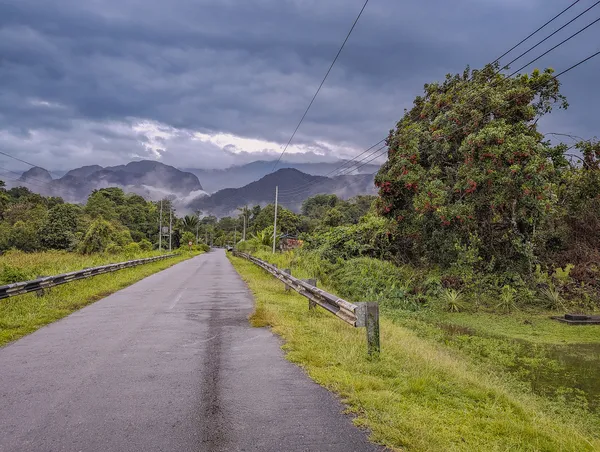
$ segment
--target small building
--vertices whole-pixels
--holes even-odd
[[[297,238],[298,237],[286,234],[285,234],[279,238],[279,247],[281,251],[286,251],[302,247],[303,241]]]

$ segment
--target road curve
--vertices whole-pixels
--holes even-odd
[[[269,330],[251,328],[246,320],[253,307],[252,295],[220,249],[184,262],[147,278],[5,347],[0,349],[0,451],[104,451],[271,451],[276,452],[299,451],[374,451],[382,449],[367,442],[365,433],[354,427],[340,404],[329,392],[312,382],[301,369],[283,359],[279,340]]]

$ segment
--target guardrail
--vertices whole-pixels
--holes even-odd
[[[279,269],[275,266],[246,253],[233,251],[234,255],[248,260],[267,271],[285,284],[287,291],[290,287],[309,300],[309,309],[314,309],[317,305],[354,327],[366,327],[367,341],[369,355],[379,354],[380,350],[379,315],[379,308],[378,303],[374,302],[351,303],[316,287],[316,280],[304,280],[293,277],[288,269]]]
[[[0,286],[0,299],[3,299],[31,292],[36,292],[43,293],[44,289],[74,281],[91,277],[98,275],[157,261],[162,260],[176,256],[176,254],[170,254],[147,258],[139,259],[118,263],[105,265],[97,267],[88,268],[81,270],[53,276],[43,277],[33,280],[14,283],[2,286]]]

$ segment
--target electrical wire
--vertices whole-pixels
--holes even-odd
[[[576,1],[563,10],[548,21],[533,32],[529,35],[493,61],[492,64],[497,62],[507,55],[536,34],[559,17],[577,4],[581,0],[576,0]]]
[[[565,24],[543,39],[522,53],[504,66],[506,69],[512,64],[521,58],[559,32],[565,28],[580,17],[587,13],[593,8],[600,4],[600,0],[591,6]]]
[[[511,77],[515,75],[523,69],[541,58],[557,48],[561,46],[593,25],[600,21],[600,17],[595,20],[586,26],[562,41],[545,52],[540,55],[536,58],[527,63],[520,68],[509,75],[508,77]]]
[[[271,172],[273,172],[290,145],[297,132],[308,113],[314,102],[340,55],[354,29],[363,13],[366,7],[370,0],[366,0],[347,35],[319,86],[308,106],[295,129],[287,143],[284,148],[281,154],[275,163]]]

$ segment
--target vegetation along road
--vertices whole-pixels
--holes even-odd
[[[160,451],[378,451],[342,412],[342,405],[324,389],[314,383],[297,367],[283,359],[279,340],[267,329],[252,329],[247,319],[253,308],[253,296],[220,249],[188,260],[145,279],[0,349],[0,396],[2,403],[0,414],[0,451],[7,451]]]

